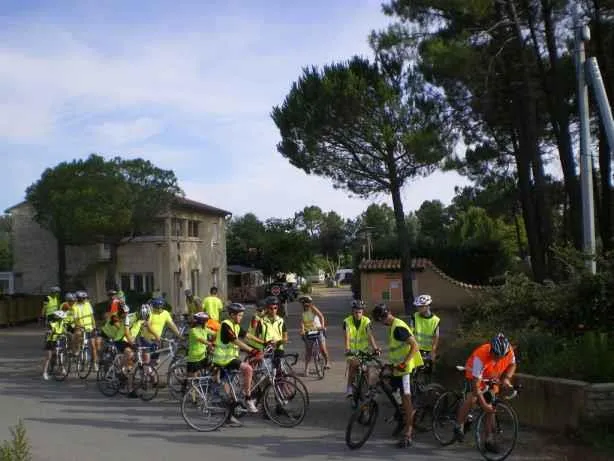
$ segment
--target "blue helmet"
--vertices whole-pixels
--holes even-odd
[[[166,305],[166,301],[162,298],[158,298],[160,297],[150,300],[152,301],[149,303],[154,309],[157,308],[162,308]]]
[[[498,333],[491,341],[491,351],[494,355],[498,357],[502,357],[506,355],[509,351],[511,347],[509,340],[501,333]]]

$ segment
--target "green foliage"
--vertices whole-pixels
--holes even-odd
[[[554,249],[556,256],[566,269],[566,278],[557,283],[550,281],[544,284],[535,283],[523,274],[508,274],[504,286],[487,290],[474,304],[463,308],[463,337],[473,338],[480,337],[485,340],[498,331],[503,331],[518,348],[519,361],[522,371],[532,374],[598,382],[611,380],[614,375],[614,338],[611,333],[614,329],[614,261],[611,257],[600,259],[599,264],[600,271],[594,276],[584,268],[584,258],[576,251],[565,249]]]
[[[28,461],[32,460],[32,456],[30,452],[30,444],[27,435],[25,426],[22,420],[20,420],[16,427],[10,429],[12,437],[11,441],[4,441],[0,447],[0,461]]]
[[[0,216],[0,271],[10,271],[12,268],[12,255],[11,232],[12,224],[11,217],[7,215],[3,216]]]

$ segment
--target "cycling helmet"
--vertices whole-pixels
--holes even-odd
[[[65,319],[67,315],[65,311],[59,310],[55,310],[52,315],[57,319]]]
[[[264,302],[266,306],[279,304],[279,299],[275,296],[267,296],[269,297],[265,298]]]
[[[184,292],[184,295],[187,297],[191,297],[193,294],[191,290],[190,289],[186,289]]]
[[[373,310],[373,316],[374,320],[378,321],[382,321],[383,320],[388,316],[389,312],[389,310],[386,304],[382,303],[380,303],[375,306]]]
[[[245,311],[245,307],[242,304],[238,303],[233,303],[229,305],[227,309],[228,309],[229,314],[235,314],[240,313]]]
[[[498,333],[491,341],[491,351],[494,355],[498,357],[502,357],[506,355],[509,351],[511,346],[509,341],[502,333]]]
[[[299,298],[299,302],[304,303],[312,303],[313,301],[312,297],[308,295],[304,295]]]
[[[120,299],[125,299],[125,293],[121,290],[120,289],[117,293],[117,297]]]
[[[152,311],[152,308],[150,304],[143,304],[141,306],[139,314],[140,314],[140,318],[143,320],[148,320],[151,315]]]
[[[208,314],[204,312],[198,312],[193,315],[193,321],[198,324],[205,324],[209,318]]]
[[[351,304],[352,311],[353,310],[363,310],[365,307],[365,303],[361,300],[353,300]]]
[[[51,292],[49,293],[60,293],[61,291],[60,287],[56,286],[52,286],[54,287],[51,287],[49,291]]]
[[[66,293],[64,298],[66,302],[75,301],[76,301],[76,297],[74,293],[67,292],[69,293]]]
[[[117,295],[117,291],[113,289],[112,289],[108,291],[107,294],[110,297],[115,296]]]
[[[88,296],[87,292],[83,290],[80,290],[76,292],[75,295],[78,300],[80,300],[88,298]]]
[[[159,309],[164,307],[166,305],[166,301],[162,298],[155,298],[150,301],[150,303],[151,307],[155,309]]]
[[[427,294],[417,296],[414,300],[413,305],[417,307],[427,306],[431,305],[432,301],[432,300],[431,296]]]

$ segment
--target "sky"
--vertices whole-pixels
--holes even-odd
[[[46,168],[97,152],[105,157],[146,158],[161,168],[174,170],[187,197],[242,215],[251,211],[261,219],[292,216],[306,206],[317,205],[326,211],[334,210],[345,218],[354,218],[371,203],[392,203],[386,195],[366,200],[349,197],[347,191],[335,190],[330,179],[311,176],[292,166],[275,150],[280,134],[270,117],[272,107],[281,103],[304,66],[321,65],[358,55],[371,56],[366,38],[371,30],[385,27],[389,19],[382,14],[379,0],[314,0],[307,2],[280,0],[130,1],[100,0],[1,0],[0,5],[0,167],[3,171],[0,198],[0,212],[24,199],[25,189],[39,178]],[[469,183],[455,173],[437,173],[407,185],[402,193],[406,212],[418,209],[423,201],[438,199],[447,204],[454,195],[454,186]]]

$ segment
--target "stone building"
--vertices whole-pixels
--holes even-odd
[[[152,222],[149,231],[144,235],[128,239],[118,249],[116,286],[126,291],[163,294],[176,311],[185,310],[184,290],[189,288],[198,295],[207,294],[211,286],[218,286],[220,297],[225,301],[227,293],[227,273],[225,219],[230,216],[230,212],[188,199],[180,198],[168,213],[162,214]],[[33,220],[34,210],[26,201],[5,210],[13,216],[14,288],[16,293],[43,294],[52,286],[58,284],[58,265],[57,242],[53,235]],[[110,260],[110,247],[101,243],[87,246],[68,246],[66,250],[68,289],[85,288],[94,302],[105,300],[107,290],[105,284],[107,270]]]

